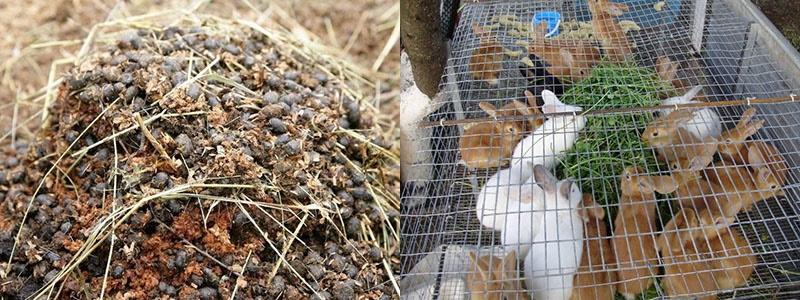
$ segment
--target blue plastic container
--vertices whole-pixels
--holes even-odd
[[[641,28],[648,28],[660,25],[669,24],[673,23],[680,11],[682,0],[615,0],[611,2],[628,4],[629,11],[618,18],[620,20],[628,20],[636,22]],[[581,21],[591,21],[591,14],[586,0],[576,0],[575,5],[576,11],[581,12],[577,18]],[[667,3],[660,12],[655,9],[655,4],[662,1]]]
[[[542,22],[547,22],[548,26],[547,30],[548,32],[546,36],[550,37],[558,35],[560,32],[559,27],[561,19],[561,14],[556,11],[543,11],[535,13],[532,23],[535,28]]]

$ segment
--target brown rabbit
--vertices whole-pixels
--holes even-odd
[[[748,158],[748,144],[747,139],[764,126],[764,120],[750,121],[756,112],[755,108],[750,108],[743,113],[739,121],[735,127],[723,132],[720,137],[720,143],[718,149],[720,156],[727,161],[742,165],[746,163]]]
[[[665,116],[659,117],[647,125],[642,135],[642,139],[649,145],[657,149],[659,159],[671,164],[678,162],[689,169],[697,170],[707,167],[712,161],[717,149],[717,140],[711,136],[707,136],[701,140],[679,125],[688,121],[694,117],[694,110],[675,110]]]
[[[584,249],[581,260],[581,264],[574,278],[573,289],[570,299],[575,300],[604,299],[612,299],[615,293],[616,272],[608,270],[615,264],[615,260],[610,243],[608,230],[604,221],[605,211],[594,202],[590,194],[583,194],[582,208],[579,213],[585,222],[585,231]]]
[[[733,218],[721,215],[714,210],[703,210],[698,213],[699,221],[703,229],[697,233],[695,239],[701,242],[699,247],[713,269],[713,275],[720,289],[731,289],[746,284],[754,270],[757,259],[747,241],[738,229],[730,228]]]
[[[697,213],[692,209],[682,209],[665,225],[661,234],[658,238],[658,249],[661,253],[661,257],[665,272],[663,282],[667,295],[679,297],[701,294],[706,295],[698,299],[717,299],[716,295],[712,294],[718,287],[712,272],[713,267],[699,253],[698,242],[693,239],[699,228]]]
[[[547,72],[561,80],[572,81],[576,81],[584,78],[590,75],[591,68],[600,62],[602,58],[600,50],[589,41],[570,39],[548,39],[544,37],[547,30],[547,23],[542,23],[534,30],[534,38],[529,47],[529,52],[534,55],[545,61],[550,66],[546,67]]]
[[[517,258],[516,253],[513,249],[502,259],[497,257],[487,256],[476,257],[475,252],[468,252],[472,266],[472,271],[467,275],[466,280],[468,289],[471,295],[470,299],[475,300],[491,300],[514,299],[531,299],[522,287],[517,266]]]
[[[478,23],[472,23],[472,28],[473,32],[480,40],[479,47],[474,50],[470,58],[470,71],[473,79],[486,81],[492,85],[496,85],[499,77],[499,73],[502,69],[502,63],[504,59],[504,48],[498,44],[494,35],[486,31]]]
[[[681,183],[672,176],[644,176],[638,167],[627,167],[620,176],[622,194],[619,203],[619,210],[614,223],[614,232],[612,243],[618,267],[617,277],[618,281],[617,290],[627,299],[632,299],[638,294],[646,290],[653,283],[652,279],[657,273],[656,265],[657,258],[656,243],[653,233],[655,229],[656,213],[655,209],[656,193],[665,194],[674,192]]]
[[[786,181],[789,168],[787,163],[776,147],[768,143],[761,141],[752,141],[748,143],[747,150],[748,165],[752,168],[766,167],[777,180],[779,184],[783,185]]]
[[[614,3],[609,0],[588,0],[589,8],[592,15],[592,26],[596,37],[602,42],[606,55],[611,61],[618,62],[623,62],[631,56],[632,52],[632,46],[627,37],[623,29],[615,19],[617,17],[628,11],[628,6],[621,3]]]
[[[666,56],[661,56],[656,61],[655,69],[659,79],[670,84],[678,94],[684,94],[694,86],[699,85],[707,86],[704,80],[697,84],[692,84],[688,81],[677,77],[677,73],[679,69],[680,65]],[[705,91],[701,91],[692,99],[700,101],[705,101],[706,99]],[[669,97],[673,95],[665,95]]]
[[[511,155],[516,145],[524,136],[532,121],[526,120],[505,120],[475,124],[467,127],[459,140],[459,145],[462,158],[467,166],[473,168],[488,168],[502,166]],[[518,101],[512,101],[498,111],[492,103],[482,102],[478,104],[490,117],[529,115],[534,113],[538,110],[532,110],[526,105]]]
[[[730,208],[725,211],[730,217],[735,208],[739,208],[749,211],[753,207],[755,203],[772,197],[784,195],[778,178],[767,168],[763,167],[752,170],[744,166],[726,165],[722,162],[710,169],[703,170],[703,176],[711,182],[718,184],[722,188],[723,192],[718,194],[728,199],[725,201]]]
[[[698,210],[704,209],[708,207],[714,208],[718,211],[725,211],[727,215],[735,215],[741,208],[741,201],[737,201],[735,197],[728,197],[726,193],[731,193],[731,191],[726,191],[722,186],[703,177],[700,177],[692,180],[689,180],[678,188],[675,193],[681,208],[690,208]]]

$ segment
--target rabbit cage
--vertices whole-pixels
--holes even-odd
[[[611,288],[615,297],[622,299],[621,288],[638,298],[800,298],[800,217],[797,169],[800,163],[800,103],[795,103],[795,95],[800,89],[800,57],[769,21],[747,0],[612,0],[628,7],[602,10],[595,17],[586,0],[538,1],[462,1],[450,46],[450,54],[439,94],[418,126],[420,142],[427,144],[413,168],[424,176],[407,181],[402,192],[401,217],[402,240],[400,285],[403,299],[468,299],[473,296],[516,298],[567,298],[569,293],[547,294],[548,287],[570,292],[573,299],[588,288]],[[462,155],[470,147],[490,147],[462,144],[460,139],[477,126],[491,127],[505,122],[584,117],[585,126],[564,128],[578,137],[562,154],[534,149],[525,156],[551,156],[551,172],[560,180],[569,178],[603,210],[605,219],[577,223],[564,219],[524,222],[519,218],[491,228],[483,225],[477,215],[514,214],[533,219],[538,210],[523,211],[519,198],[525,185],[542,185],[532,180],[486,182],[489,178],[525,157],[506,156],[489,166],[469,164]],[[682,142],[696,145],[733,143],[743,150],[760,141],[780,153],[766,168],[748,164],[747,157],[732,165],[716,151],[710,163],[689,168],[658,158],[658,148],[640,138],[648,125],[665,114],[654,107],[666,108],[665,98],[679,95],[696,85],[702,86],[699,105],[673,105],[694,112],[692,121],[676,122],[676,127],[696,126],[700,115],[703,127],[719,126],[724,135],[734,130],[745,112],[755,110],[750,122],[758,124],[750,137],[737,142],[710,132],[713,138]],[[645,228],[619,232],[634,216],[619,217],[622,170],[636,166],[639,175],[670,176],[678,186],[678,174],[694,174],[688,181],[710,181],[709,172],[738,168],[740,177],[688,196],[717,198],[706,206],[718,206],[740,194],[759,195],[751,208],[734,209],[727,221],[714,223],[718,235],[710,237],[701,217],[670,224],[680,214],[702,215],[701,207],[684,206],[674,189],[641,201],[652,211],[643,215]],[[529,115],[487,115],[483,101],[499,108],[515,100],[534,107],[542,107],[542,90],[553,90],[563,103],[582,107],[582,112],[538,115],[530,108]],[[581,64],[596,59],[589,54],[568,56],[559,49],[534,53],[533,44],[571,45],[577,40],[599,51],[601,58],[578,73]],[[619,41],[609,41],[609,29],[592,22],[602,14],[609,14],[633,50],[621,60],[612,58]],[[481,142],[509,139],[516,142],[534,132],[535,122],[522,122],[523,132],[511,133],[501,126],[479,134],[490,135]],[[779,178],[780,186],[771,194],[757,183],[756,170],[765,168]],[[578,234],[541,238],[548,226],[575,226],[587,226]],[[537,232],[528,245],[503,245],[503,230],[510,235]],[[680,235],[683,247],[657,247],[661,238],[686,232],[693,235]],[[560,57],[572,58],[572,75],[557,77]],[[483,188],[521,191],[512,196],[487,193],[484,203],[477,203]],[[535,244],[577,241],[571,252]],[[530,255],[546,262],[541,269],[525,270]],[[573,217],[586,206],[581,203],[560,216]],[[544,11],[554,24],[534,26]],[[592,223],[608,232],[591,237],[589,227]],[[513,249],[519,256],[508,264],[504,258]],[[629,287],[643,278],[650,283],[638,288]],[[619,274],[633,269],[646,272],[633,276]],[[622,251],[629,253],[631,264],[618,257]],[[575,279],[586,274],[594,274],[589,281]],[[710,109],[712,118],[697,109]],[[506,211],[493,207],[506,202]]]

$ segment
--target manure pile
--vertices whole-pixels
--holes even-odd
[[[0,270],[0,297],[21,298],[38,295],[92,299],[101,297],[148,299],[163,297],[190,299],[264,299],[390,299],[396,293],[391,268],[397,261],[398,200],[392,190],[398,179],[383,170],[397,158],[375,122],[375,111],[359,103],[357,94],[339,80],[348,69],[324,66],[298,43],[288,42],[276,33],[247,25],[223,30],[203,26],[141,29],[123,34],[117,42],[99,46],[65,76],[48,111],[48,122],[35,141],[19,141],[0,152]]]

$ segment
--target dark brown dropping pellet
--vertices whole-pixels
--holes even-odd
[[[210,287],[203,287],[198,290],[199,294],[199,298],[202,300],[213,300],[218,299],[218,293],[217,289]]]
[[[307,191],[308,187],[299,185],[294,188],[293,193],[299,200],[307,200],[309,197],[309,195]]]
[[[299,72],[295,71],[289,71],[284,74],[284,78],[291,81],[296,81],[298,78],[300,74]]]
[[[347,118],[343,117],[341,118],[339,118],[338,123],[339,127],[340,127],[343,129],[349,129],[351,128],[351,124],[348,120]]]
[[[340,208],[340,213],[343,219],[344,218],[348,218],[351,216],[352,216],[353,211],[351,207],[344,207]]]
[[[294,139],[296,140],[292,140],[285,144],[285,145],[284,149],[288,155],[295,155],[299,153],[301,149],[302,145],[301,141]]]
[[[277,118],[272,118],[268,121],[272,131],[277,134],[281,134],[286,133],[288,129],[282,120]]]
[[[241,54],[241,49],[237,46],[233,44],[227,44],[222,48],[227,52],[228,52],[234,55],[238,55]]]
[[[273,278],[271,285],[272,289],[277,292],[282,292],[285,290],[286,286],[285,280],[282,275],[278,275]]]
[[[194,100],[197,100],[201,94],[201,90],[199,85],[198,84],[193,82],[194,83],[189,84],[189,85],[186,92],[189,97]]]
[[[271,75],[267,78],[266,85],[273,89],[278,89],[282,87],[282,81],[278,77],[274,75]]]
[[[241,62],[243,66],[248,67],[248,68],[253,66],[254,65],[256,61],[255,60],[252,56],[244,56],[246,57],[242,58],[240,62]]]
[[[335,254],[339,253],[339,246],[337,243],[330,241],[326,241],[324,245],[325,249],[325,252],[330,255],[331,254]]]
[[[5,166],[9,168],[12,168],[17,166],[18,164],[19,166],[19,159],[15,157],[8,157],[5,162]]]
[[[279,95],[278,93],[273,91],[269,91],[262,96],[262,100],[267,104],[273,104],[277,103],[279,99]]]
[[[218,40],[214,38],[209,38],[204,41],[204,47],[209,50],[215,50],[219,48],[220,46],[220,44]]]
[[[216,286],[219,281],[219,276],[210,268],[204,268],[203,271],[204,279],[206,283]]]
[[[199,287],[203,285],[204,280],[202,276],[192,274],[189,279],[190,283],[191,283]]]
[[[357,236],[361,233],[362,229],[361,226],[361,222],[358,217],[355,217],[355,216],[348,219],[346,225],[346,231],[349,236],[353,236],[353,237]]]
[[[321,279],[324,275],[325,271],[324,267],[318,264],[313,264],[308,266],[308,271],[309,275],[311,275],[312,279],[317,280]]]
[[[171,82],[173,86],[177,86],[185,81],[186,81],[186,74],[183,72],[176,72],[178,73],[173,73],[171,77]]]
[[[368,252],[370,259],[371,257],[372,262],[374,262],[376,263],[381,261],[383,257],[382,258],[382,253],[381,249],[375,246],[372,247],[371,246]]]
[[[170,180],[170,179],[168,174],[164,172],[158,172],[155,176],[151,181],[150,183],[153,188],[160,189],[166,188],[168,184]]]
[[[25,169],[16,169],[18,170],[13,170],[10,174],[9,179],[11,183],[21,183],[25,178],[27,174]]]
[[[193,152],[194,148],[194,146],[192,140],[187,134],[183,133],[182,133],[176,137],[175,141],[178,145],[178,149],[183,155],[187,156]]]
[[[355,299],[355,295],[354,284],[352,280],[347,280],[345,281],[341,281],[335,284],[332,290],[334,299],[339,300],[348,300]],[[349,277],[354,277],[353,275]]]
[[[124,97],[126,101],[130,101],[131,100],[139,94],[139,90],[138,86],[133,85],[133,86],[128,87],[125,92],[125,96]]]
[[[207,94],[207,102],[210,107],[212,107],[212,108],[220,105],[220,101],[218,97],[215,95],[213,95]]]
[[[67,221],[63,223],[62,223],[59,228],[62,233],[67,233],[72,227],[72,226],[71,222]]]
[[[353,128],[358,128],[361,118],[361,114],[359,106],[357,102],[347,99],[343,102],[347,113],[347,119]]]
[[[348,192],[343,190],[337,193],[338,198],[340,199],[343,205],[348,206],[352,206],[354,203],[354,199],[352,195]]]

